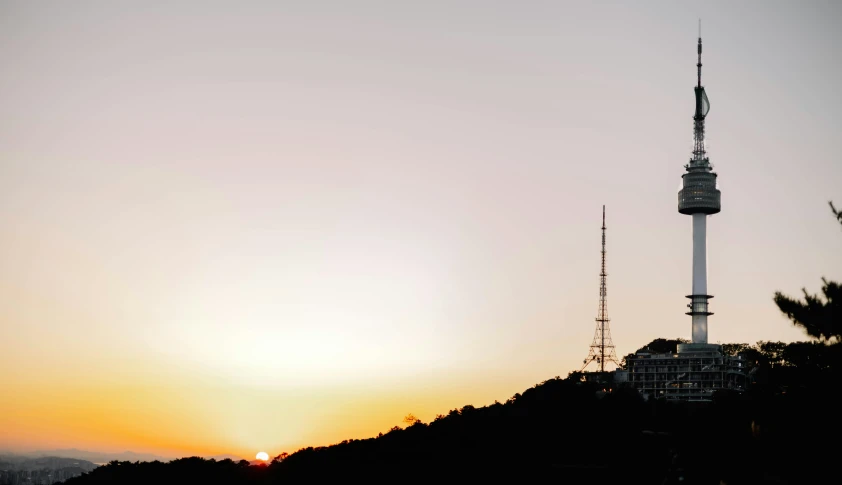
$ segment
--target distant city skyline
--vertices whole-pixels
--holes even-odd
[[[580,368],[593,336],[599,298],[600,216],[604,204],[608,215],[608,305],[613,341],[621,357],[656,338],[691,338],[685,296],[691,293],[690,219],[676,212],[676,192],[692,151],[697,22],[703,20],[705,84],[711,105],[706,128],[708,154],[721,183],[724,211],[708,221],[708,289],[716,298],[708,336],[709,343],[807,340],[772,303],[773,292],[819,291],[822,276],[840,279],[839,229],[826,204],[831,199],[842,205],[842,169],[836,144],[842,100],[839,94],[842,5],[826,2],[478,2],[306,2],[295,6],[269,2],[0,2],[0,10],[0,287],[0,451],[72,448],[169,456],[278,453],[386,432],[410,412],[425,422],[456,407],[502,401],[536,383]]]

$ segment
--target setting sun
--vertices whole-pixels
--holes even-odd
[[[256,458],[258,460],[264,461],[268,461],[269,457],[269,456],[266,452],[262,452],[262,451],[257,453]]]

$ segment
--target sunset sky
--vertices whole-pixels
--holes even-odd
[[[710,342],[806,339],[775,309],[773,292],[819,291],[822,276],[842,280],[842,236],[826,201],[842,202],[842,95],[842,5],[836,2],[776,2],[342,1],[0,2],[0,450],[26,451],[55,448],[148,452],[169,456],[292,452],[301,447],[369,437],[398,424],[410,412],[426,422],[463,404],[483,406],[580,367],[593,337],[598,298],[601,207],[608,206],[608,308],[617,354],[624,355],[657,337],[690,338],[690,318],[684,314],[691,283],[691,218],[678,214],[676,193],[692,147],[697,21],[703,19],[703,81],[712,104],[707,123],[709,153],[722,189],[722,212],[708,220],[708,287],[711,293]]]

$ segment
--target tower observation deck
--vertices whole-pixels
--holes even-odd
[[[706,152],[705,139],[705,119],[710,109],[710,104],[704,88],[701,84],[701,68],[702,40],[700,35],[698,39],[697,85],[695,88],[694,145],[691,159],[685,167],[686,173],[682,175],[682,187],[678,194],[678,212],[692,216],[693,258],[693,271],[692,294],[687,296],[690,300],[688,315],[692,316],[692,343],[706,344],[708,336],[706,317],[710,316],[708,300],[714,296],[708,294],[707,287],[706,258],[706,226],[707,216],[721,211],[720,192],[717,187],[717,175],[713,170]]]

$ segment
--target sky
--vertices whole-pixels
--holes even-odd
[[[292,452],[301,447],[375,436],[411,413],[426,422],[466,404],[484,406],[581,367],[593,337],[598,300],[601,210],[607,209],[608,314],[618,355],[630,353],[655,338],[690,338],[690,318],[684,314],[691,285],[691,222],[677,211],[677,190],[692,147],[697,24],[702,18],[704,83],[712,105],[707,124],[709,156],[719,177],[723,211],[708,220],[708,288],[711,293],[710,342],[796,341],[808,338],[775,309],[773,293],[819,292],[822,276],[842,280],[842,235],[826,203],[842,200],[842,165],[839,160],[842,5],[836,2],[688,2],[430,1],[424,2],[0,1],[0,449],[16,451],[73,447],[90,450],[152,452],[169,456]]]

